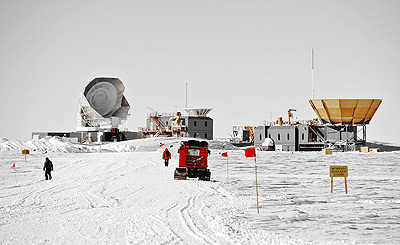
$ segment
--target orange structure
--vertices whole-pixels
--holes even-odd
[[[339,124],[344,125],[349,124],[362,125],[369,124],[376,111],[380,105],[382,101],[381,99],[314,99],[309,101],[309,102],[319,118],[323,123],[334,124]]]

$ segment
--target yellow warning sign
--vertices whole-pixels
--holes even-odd
[[[348,167],[346,166],[330,166],[330,177],[348,177]]]
[[[345,186],[345,190],[346,194],[348,193],[347,188],[347,179],[346,179],[348,176],[348,167],[346,166],[330,166],[330,170],[331,184],[331,193],[333,193],[333,178],[336,177],[344,177]]]

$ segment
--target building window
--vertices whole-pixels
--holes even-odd
[[[206,136],[208,136],[206,132],[205,135],[205,139],[209,138]]]
[[[280,134],[278,134],[278,142],[280,139]]]
[[[287,140],[290,140],[290,134],[288,132],[287,136]]]
[[[197,124],[197,121],[194,121],[194,125],[196,128]]]
[[[197,133],[194,133],[194,138],[197,138]]]
[[[302,140],[304,140],[304,133],[302,133]]]
[[[268,137],[271,138],[271,134],[270,133]]]
[[[205,127],[209,126],[208,125],[208,122],[206,120],[205,122]]]
[[[259,136],[261,142],[262,138],[262,135],[261,134]]]

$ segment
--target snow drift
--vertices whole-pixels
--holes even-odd
[[[0,139],[0,151],[18,151],[26,149],[34,152],[38,151],[59,152],[71,153],[88,152],[121,152],[144,151],[157,151],[162,143],[164,147],[173,147],[177,148],[182,140],[190,140],[190,138],[164,138],[162,137],[158,138],[140,139],[121,142],[98,144],[81,144],[71,143],[67,138],[53,137],[46,137],[38,140],[22,141],[17,140],[13,141],[3,138]],[[239,149],[226,141],[214,140],[209,142],[210,149],[217,149],[228,150]]]

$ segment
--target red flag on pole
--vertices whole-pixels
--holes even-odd
[[[15,162],[12,167],[10,168],[15,168]]]
[[[245,157],[256,157],[255,147],[253,147],[246,149],[245,152]]]
[[[226,152],[220,154],[222,155],[220,156],[224,157],[228,157],[228,153]]]

